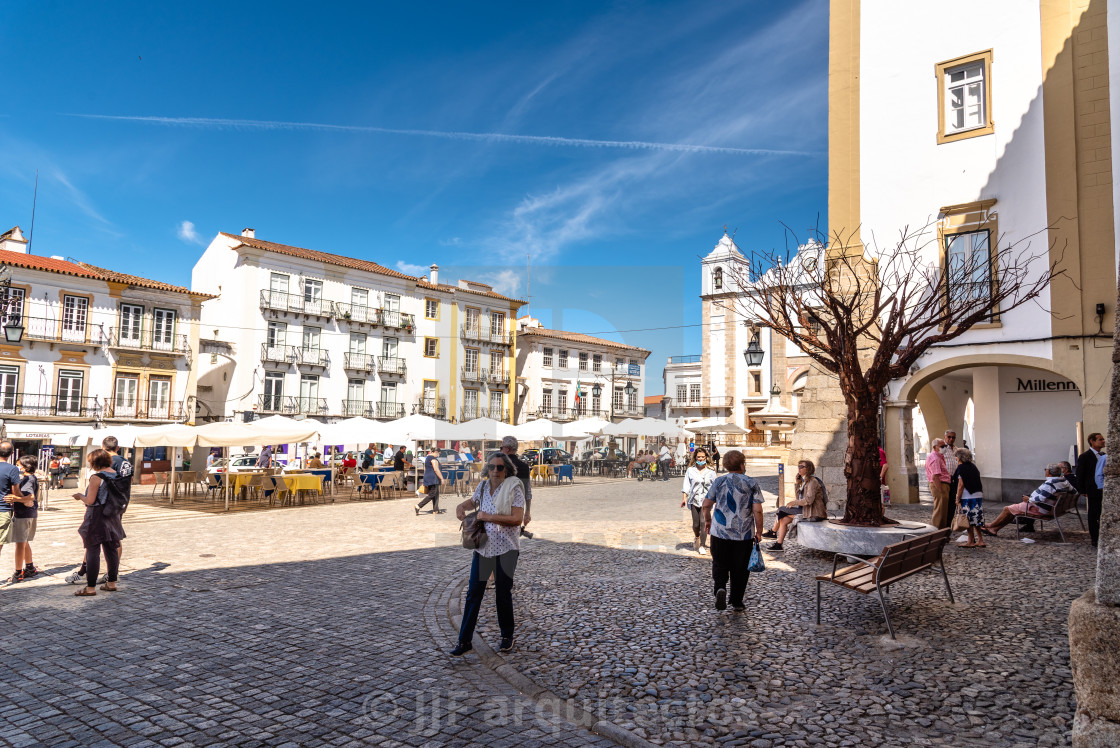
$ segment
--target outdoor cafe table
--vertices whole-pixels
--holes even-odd
[[[315,474],[303,473],[286,473],[272,477],[278,478],[282,478],[289,484],[290,490],[297,491],[304,491],[302,490],[322,492],[322,484],[323,480],[321,476]]]

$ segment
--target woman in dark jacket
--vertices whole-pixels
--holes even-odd
[[[96,472],[91,476],[86,492],[73,494],[73,498],[82,502],[87,506],[84,520],[79,530],[86,552],[86,586],[76,592],[75,596],[96,596],[95,587],[99,572],[100,556],[104,552],[108,568],[107,582],[99,588],[107,592],[116,592],[119,566],[119,543],[126,537],[122,526],[119,512],[105,517],[104,506],[108,497],[108,482],[117,478],[117,472],[112,469],[112,455],[104,449],[96,449],[89,454],[87,460],[90,468]]]
[[[968,519],[968,542],[960,545],[964,547],[986,547],[980,528],[984,523],[982,505],[983,491],[980,473],[973,461],[971,451],[960,447],[955,453],[959,463],[957,469],[952,477],[957,486],[956,504],[958,513],[962,512],[966,514]]]

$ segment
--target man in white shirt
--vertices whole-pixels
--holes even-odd
[[[658,458],[658,471],[662,478],[662,481],[669,481],[669,471],[672,458],[671,452],[666,442],[662,442]]]

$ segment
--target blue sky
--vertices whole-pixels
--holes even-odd
[[[698,257],[708,253],[727,224],[745,251],[786,246],[781,221],[800,231],[826,218],[827,2],[796,2],[318,4],[294,3],[8,3],[0,14],[9,33],[0,49],[7,105],[0,119],[0,223],[30,228],[34,171],[40,171],[33,253],[64,255],[186,286],[201,248],[218,232],[254,227],[259,238],[356,256],[415,273],[437,261],[444,281],[460,275],[491,282],[503,292],[525,294],[526,254],[531,255],[531,312],[549,324],[626,341],[653,350],[646,392],[660,393],[660,371],[667,355],[700,352]]]

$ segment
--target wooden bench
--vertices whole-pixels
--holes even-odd
[[[1044,521],[1052,521],[1057,526],[1062,542],[1066,542],[1060,522],[1060,517],[1075,509],[1079,496],[1076,491],[1060,493],[1051,512],[1047,513],[1026,514],[1015,517],[1014,522],[1016,534],[1016,539],[1019,539],[1021,520],[1033,520],[1039,522],[1038,532],[1044,532]]]
[[[832,574],[817,576],[817,624],[820,624],[821,598],[821,584],[828,582],[861,594],[877,593],[891,639],[896,638],[889,617],[884,593],[892,584],[938,565],[949,596],[950,602],[954,601],[945,570],[942,554],[952,531],[946,528],[941,530],[888,546],[875,558],[867,560],[841,553],[835,553]],[[837,563],[841,557],[856,562],[851,566],[837,570]]]

